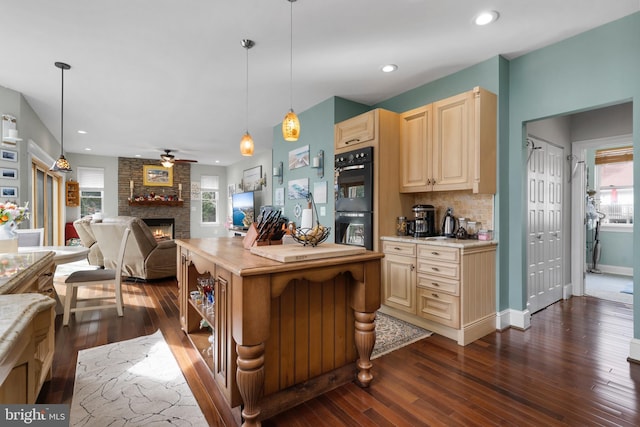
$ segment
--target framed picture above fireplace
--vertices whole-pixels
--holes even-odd
[[[166,168],[162,166],[152,165],[143,165],[143,186],[173,186],[173,172],[172,168]]]

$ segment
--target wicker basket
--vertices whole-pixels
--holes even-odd
[[[311,192],[308,192],[307,199],[312,205],[316,220],[316,225],[312,228],[296,228],[294,232],[291,234],[293,239],[304,246],[314,246],[314,247],[323,242],[328,238],[331,232],[331,227],[326,227],[320,224],[320,223],[317,219],[318,217],[316,205]]]

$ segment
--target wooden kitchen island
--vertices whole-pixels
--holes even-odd
[[[365,388],[372,381],[370,357],[375,341],[375,314],[380,305],[380,253],[368,251],[353,255],[340,255],[324,259],[281,262],[255,255],[243,247],[241,237],[178,240],[178,277],[181,326],[210,367],[214,381],[230,406],[242,414],[243,425],[260,425],[260,421],[354,379]],[[215,303],[212,311],[190,297],[190,292],[197,289],[198,278],[214,278]],[[298,245],[302,252],[311,249]]]

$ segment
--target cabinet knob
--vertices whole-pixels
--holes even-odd
[[[434,271],[438,271],[440,270],[436,267],[432,267],[432,270]]]
[[[430,294],[433,296],[431,297],[438,298],[439,298],[439,295],[435,293]]]
[[[438,252],[432,251],[431,254],[435,256],[439,256],[440,254]]]
[[[394,247],[394,250],[396,250],[400,251],[402,249],[399,247]]]
[[[359,138],[355,138],[347,141],[345,141],[345,145],[347,145],[354,142],[360,142]]]
[[[410,270],[410,271],[414,271],[415,270],[415,266],[412,264],[411,263]]]
[[[434,282],[430,283],[433,285],[431,286],[439,287],[439,283]]]

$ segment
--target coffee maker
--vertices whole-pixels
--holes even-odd
[[[435,208],[431,205],[415,205],[412,209],[415,217],[414,221],[413,232],[413,237],[425,237],[434,236],[437,234],[435,228]]]

